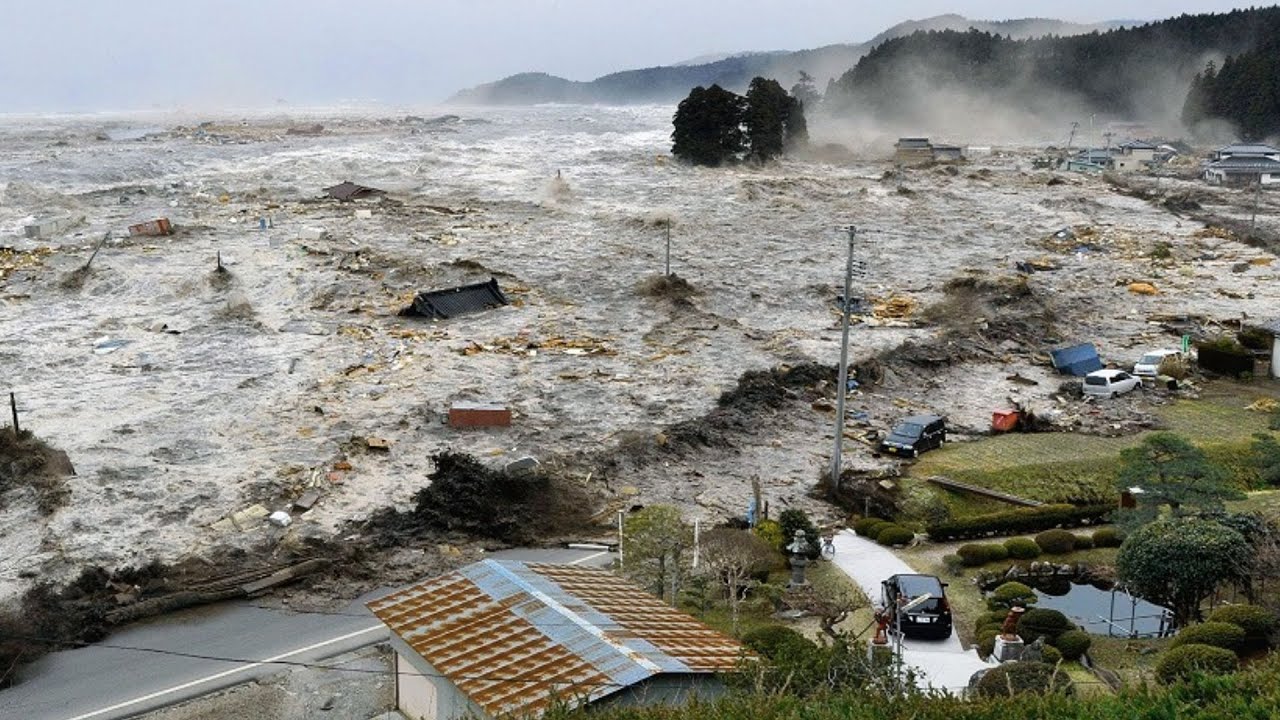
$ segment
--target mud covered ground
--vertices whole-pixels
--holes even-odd
[[[76,470],[65,506],[44,516],[31,493],[12,489],[0,512],[0,598],[13,596],[37,579],[66,580],[86,563],[115,567],[199,557],[335,534],[387,506],[408,510],[440,450],[467,452],[496,467],[526,455],[591,489],[599,518],[628,505],[671,501],[706,519],[742,513],[757,475],[772,506],[822,507],[807,495],[830,458],[833,389],[818,379],[771,404],[717,405],[747,371],[837,362],[846,225],[857,225],[862,293],[883,308],[851,332],[853,363],[884,355],[879,382],[851,398],[851,410],[868,413],[855,437],[916,409],[945,413],[957,429],[979,431],[1009,395],[1040,405],[1061,406],[1045,350],[1063,341],[1094,340],[1106,359],[1127,364],[1148,348],[1175,342],[1151,317],[1189,313],[1220,320],[1275,314],[1280,294],[1273,257],[1157,203],[1121,193],[1100,178],[1029,170],[1035,148],[1008,147],[955,168],[920,168],[886,179],[891,163],[878,155],[839,165],[793,160],[763,168],[695,169],[667,161],[670,108],[545,108],[481,111],[453,120],[327,114],[221,119],[172,117],[8,118],[0,123],[0,248],[0,364],[28,428],[69,456]],[[398,316],[416,291],[484,280],[493,276],[513,302],[507,307],[440,323]],[[454,431],[443,420],[454,400],[498,400],[515,411],[510,429]],[[1206,210],[1247,221],[1253,195],[1164,178],[1161,187],[1194,189]],[[1083,423],[1086,432],[1122,429],[1159,398],[1136,396]],[[1015,262],[1055,268],[1030,274],[1023,290],[969,296],[943,290],[956,277],[1000,287],[1016,280]],[[341,203],[320,198],[322,188],[348,179],[389,190],[382,200]],[[309,489],[321,493],[315,506],[280,529],[246,508],[282,509]],[[49,239],[26,239],[24,225],[67,215],[84,222]],[[690,287],[660,289],[666,220],[672,221],[672,268]],[[128,237],[125,227],[162,215],[178,229],[169,237]],[[849,466],[871,470],[887,464],[855,439],[847,452]],[[1258,224],[1275,232],[1280,195],[1263,192]],[[289,126],[323,122],[320,136],[288,135]],[[78,271],[107,231],[112,233],[87,272]],[[699,423],[714,409],[722,419],[709,435]],[[1126,285],[1151,282],[1159,294],[1136,295]]]

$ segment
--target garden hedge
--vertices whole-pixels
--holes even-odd
[[[1071,531],[1059,529],[1043,531],[1035,536],[1035,541],[1044,553],[1054,555],[1066,554],[1074,550],[1076,537]]]
[[[914,539],[915,535],[913,531],[907,528],[894,524],[887,524],[877,529],[875,537],[877,543],[884,546],[890,546],[909,545]]]
[[[1091,637],[1086,633],[1080,630],[1068,630],[1057,637],[1054,641],[1054,645],[1061,653],[1064,660],[1075,661],[1082,657],[1088,650],[1092,643]]]
[[[1125,535],[1118,528],[1110,527],[1098,528],[1093,532],[1092,537],[1094,547],[1101,548],[1119,547],[1123,542]]]
[[[1241,604],[1223,606],[1212,612],[1208,618],[1208,622],[1222,622],[1236,625],[1244,630],[1246,646],[1250,648],[1264,648],[1270,645],[1271,635],[1275,632],[1277,625],[1277,616],[1268,609],[1254,605]]]
[[[1075,550],[1085,550],[1092,549],[1095,545],[1091,535],[1083,534],[1075,534],[1073,537],[1073,546]]]
[[[931,539],[937,542],[978,538],[1001,535],[1017,535],[1037,532],[1058,527],[1074,527],[1091,524],[1100,520],[1115,509],[1113,504],[1078,506],[1066,504],[1056,504],[1014,510],[947,521],[929,525],[926,530]]]
[[[1018,621],[1018,634],[1028,643],[1033,642],[1039,636],[1044,636],[1047,642],[1051,643],[1059,636],[1075,627],[1064,614],[1056,610],[1037,608],[1027,610]]]
[[[1235,671],[1239,665],[1235,653],[1220,648],[1198,644],[1190,644],[1170,649],[1159,659],[1155,667],[1155,673],[1162,683],[1169,684],[1189,677],[1196,673],[1215,674],[1226,674]]]
[[[1045,694],[1051,692],[1057,692],[1069,695],[1073,693],[1073,686],[1066,673],[1058,672],[1054,666],[1040,662],[1028,662],[1018,661],[1002,664],[987,671],[977,683],[976,689],[979,696],[990,697],[1017,695],[1026,693]]]
[[[874,531],[880,526],[888,524],[888,521],[879,518],[869,517],[858,519],[854,522],[852,527],[857,535],[865,537],[874,537]]]
[[[1211,621],[1188,626],[1180,630],[1172,642],[1170,647],[1179,647],[1184,645],[1199,644],[1225,649],[1237,654],[1245,647],[1246,639],[1246,633],[1244,629],[1232,623]]]
[[[1040,547],[1031,538],[1017,537],[1006,540],[1004,544],[1008,551],[1009,557],[1016,559],[1024,559],[1028,560],[1037,558],[1041,553]]]
[[[973,543],[963,545],[957,550],[957,554],[961,557],[967,566],[979,566],[987,563],[1000,561],[1008,558],[1008,552],[1003,544],[993,543]]]

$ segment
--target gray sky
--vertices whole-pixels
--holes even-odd
[[[225,0],[204,3],[179,0],[5,0],[0,47],[0,112],[114,110],[160,108],[212,109],[223,105],[272,105],[278,98],[299,105],[355,100],[424,105],[440,101],[458,89],[533,69],[583,81],[617,70],[667,64],[719,51],[795,49],[866,40],[895,23],[953,12],[974,19],[1045,17],[1081,22],[1115,19],[1156,19],[1186,13],[1225,11],[1236,4],[1231,0],[906,0],[890,3],[835,0]]]

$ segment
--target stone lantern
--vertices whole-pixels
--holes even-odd
[[[791,588],[807,586],[807,582],[804,576],[804,569],[808,564],[809,543],[803,530],[797,529],[792,542],[786,547],[790,554],[790,564],[793,575],[787,587]]]

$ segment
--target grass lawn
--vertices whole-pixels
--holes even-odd
[[[1105,437],[1066,433],[1006,434],[971,442],[952,444],[922,456],[909,470],[908,484],[918,489],[930,475],[939,475],[1041,501],[1097,500],[1107,502],[1114,499],[1113,484],[1121,450],[1138,445],[1151,431],[1120,437]],[[1267,431],[1269,415],[1243,409],[1260,397],[1276,397],[1280,392],[1274,383],[1261,381],[1247,384],[1219,381],[1205,387],[1199,400],[1178,400],[1158,409],[1157,413],[1167,429],[1186,437],[1206,451],[1212,459],[1227,467],[1244,487],[1257,478],[1249,462],[1252,434]],[[956,517],[1003,509],[950,492],[935,490],[947,503]]]

